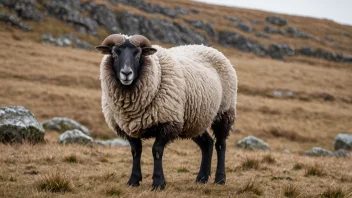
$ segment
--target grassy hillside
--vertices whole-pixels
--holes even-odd
[[[150,192],[153,165],[151,151],[152,140],[144,143],[142,161],[143,182],[141,188],[125,188],[131,168],[130,148],[119,148],[72,146],[61,146],[56,143],[58,134],[50,132],[46,134],[46,143],[42,145],[0,145],[0,197],[100,197],[113,196],[132,197],[172,197],[220,197],[282,197],[292,187],[299,197],[317,197],[324,192],[341,190],[347,198],[352,181],[352,159],[322,158],[307,157],[300,155],[314,146],[332,150],[334,137],[341,132],[352,133],[352,65],[301,56],[289,57],[284,61],[263,58],[220,45],[210,39],[212,45],[224,53],[235,67],[239,78],[238,115],[234,129],[228,141],[227,163],[228,183],[224,186],[216,186],[211,183],[206,185],[194,184],[201,156],[199,150],[193,142],[188,140],[176,141],[166,149],[164,157],[165,176],[168,183],[165,192]],[[102,55],[93,51],[43,45],[40,41],[41,34],[51,33],[55,36],[66,33],[71,33],[94,45],[98,45],[109,32],[99,26],[99,37],[77,33],[74,28],[53,17],[46,17],[42,22],[24,21],[34,29],[30,32],[25,32],[4,23],[0,23],[0,106],[21,105],[32,111],[38,120],[42,121],[57,116],[65,116],[77,120],[91,129],[93,137],[105,139],[115,137],[105,122],[101,109],[101,94],[99,76],[99,66]],[[331,21],[283,15],[290,23],[305,32],[314,35],[314,39],[301,39],[278,35],[271,35],[272,39],[257,38],[251,33],[243,33],[234,27],[230,27],[230,21],[225,20],[223,16],[236,16],[249,23],[250,20],[260,20],[261,24],[253,24],[253,28],[260,30],[266,24],[265,17],[273,14],[259,11],[210,5],[188,1],[147,1],[172,8],[177,5],[186,8],[199,10],[199,14],[192,14],[172,19],[160,14],[151,14],[126,5],[117,6],[102,0],[93,1],[103,3],[118,11],[128,10],[149,17],[158,17],[188,25],[183,18],[204,20],[209,23],[213,20],[216,30],[229,30],[239,33],[268,45],[272,43],[285,43],[295,47],[309,44],[314,47],[348,54],[352,53],[352,38],[341,34],[342,31],[352,34],[352,27],[338,24]],[[268,158],[267,153],[243,151],[235,148],[235,142],[249,135],[253,135],[267,141],[271,148],[270,155],[276,162],[270,163],[261,160]],[[57,172],[69,180],[71,191],[64,193],[41,192],[37,187],[44,177]],[[333,48],[329,41],[319,42],[328,35],[333,36],[335,44],[340,44],[344,49]],[[316,176],[310,176],[309,167],[317,170],[322,169],[323,174]],[[245,185],[252,180],[259,191],[245,189]],[[276,91],[293,92],[292,96],[275,96]],[[215,173],[216,157],[213,157],[212,173]],[[77,158],[76,162],[68,163],[66,157]],[[171,44],[153,41],[166,47],[171,47]],[[292,155],[283,153],[284,148],[290,150]],[[24,174],[28,171],[37,171],[37,174]],[[0,8],[3,11],[9,12],[8,8]],[[245,162],[254,164],[253,168]]]

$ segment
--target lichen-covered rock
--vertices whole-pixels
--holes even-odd
[[[81,131],[85,134],[89,136],[90,134],[89,129],[76,121],[68,118],[62,117],[54,117],[53,119],[47,120],[43,122],[43,126],[46,130],[47,129],[55,130],[59,132],[64,132],[68,130],[70,130],[77,129]]]
[[[129,142],[122,139],[114,139],[112,140],[98,140],[94,142],[96,144],[106,146],[128,146],[130,145]]]
[[[89,136],[85,134],[81,131],[76,129],[72,130],[69,130],[60,135],[59,138],[58,142],[61,144],[84,144],[82,145],[88,144],[93,142],[93,139]]]
[[[10,15],[6,13],[0,13],[0,21],[1,21],[10,25],[21,29],[25,31],[31,31],[32,29],[31,27],[23,23],[18,17]]]
[[[253,136],[249,136],[237,142],[236,147],[245,149],[256,150],[270,150],[269,145],[267,143],[260,139]]]
[[[352,134],[349,134],[342,133],[338,134],[335,138],[334,149],[336,150],[343,149],[352,150]]]
[[[310,150],[312,151],[308,151],[304,153],[307,155],[312,156],[333,156],[334,154],[334,153],[325,149],[318,147],[314,147]]]
[[[346,152],[342,150],[339,150],[334,152],[318,147],[314,147],[309,151],[305,152],[305,155],[312,156],[327,156],[344,157],[349,157],[349,154]]]
[[[44,130],[42,126],[35,118],[33,114],[28,110],[21,106],[11,106],[7,107],[0,108],[0,142],[6,143],[27,141],[35,143],[40,142],[44,140]]]
[[[269,16],[265,18],[267,19],[265,20],[269,23],[270,23],[274,25],[280,26],[284,26],[288,23],[287,20],[281,17],[277,16]]]

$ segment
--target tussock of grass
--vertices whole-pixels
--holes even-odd
[[[305,174],[305,176],[319,176],[317,177],[325,176],[326,174],[322,166],[321,166],[317,164],[313,165],[315,166],[311,166],[307,167]]]
[[[52,173],[44,176],[39,180],[37,182],[37,189],[41,191],[58,192],[67,192],[72,191],[72,186],[70,180],[65,176],[58,172],[54,173]]]
[[[283,193],[285,197],[294,198],[298,196],[299,194],[297,186],[295,186],[291,184],[284,186]]]
[[[293,167],[293,170],[301,170],[304,166],[304,165],[300,163],[296,163]]]
[[[182,173],[189,172],[189,170],[183,167],[181,169],[180,167],[177,171],[178,173]]]
[[[78,159],[76,155],[72,154],[72,155],[65,157],[63,161],[69,163],[77,163],[78,161]]]
[[[269,154],[265,155],[262,159],[261,162],[269,164],[273,164],[277,162],[276,161],[271,154]]]
[[[105,192],[105,194],[108,196],[121,196],[123,193],[124,192],[120,189],[116,187],[112,187],[108,188]]]
[[[349,194],[344,191],[341,187],[327,187],[329,188],[325,190],[320,196],[320,197],[325,198],[341,198],[348,197],[352,196],[352,195],[350,192]]]
[[[243,162],[241,163],[240,167],[237,167],[243,170],[258,169],[259,169],[260,163],[260,161],[258,159],[249,157],[247,156]]]
[[[248,192],[248,193],[252,193],[259,196],[263,194],[263,192],[261,188],[260,189],[260,184],[254,181],[254,179],[249,180],[244,186],[243,186],[238,190],[234,193],[237,194],[242,194]]]
[[[104,180],[112,180],[116,178],[116,172],[108,172],[104,174],[103,177]]]

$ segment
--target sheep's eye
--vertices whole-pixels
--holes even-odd
[[[120,54],[121,53],[121,49],[119,48],[115,48],[114,52],[115,50],[115,53]]]
[[[134,53],[135,56],[140,56],[141,52],[142,52],[141,48],[138,47],[136,51]]]

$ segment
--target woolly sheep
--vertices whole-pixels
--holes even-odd
[[[152,148],[152,153],[154,158],[153,189],[162,189],[166,186],[162,165],[162,158],[164,149],[167,144],[179,138],[190,138],[199,146],[202,152],[202,159],[200,169],[195,182],[207,183],[210,175],[212,153],[214,141],[207,131],[210,126],[213,130],[216,141],[215,146],[218,158],[215,180],[216,184],[224,184],[226,180],[225,169],[225,160],[226,140],[236,117],[237,79],[236,72],[228,59],[220,52],[213,48],[200,45],[194,45],[180,46],[166,49],[156,45],[152,45],[148,39],[141,35],[128,36],[119,34],[114,34],[107,37],[100,46],[96,46],[96,50],[104,54],[100,67],[100,75],[102,91],[102,108],[106,121],[111,129],[130,142],[133,159],[132,173],[128,182],[129,186],[139,186],[142,179],[140,163],[142,148],[142,139],[156,138]]]

